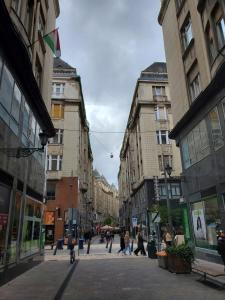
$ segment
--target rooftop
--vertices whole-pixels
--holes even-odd
[[[139,80],[154,81],[168,81],[167,67],[165,62],[154,62],[154,63],[144,70],[141,73]]]

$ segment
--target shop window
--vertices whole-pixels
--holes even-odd
[[[10,187],[0,184],[0,265],[3,264],[3,261],[6,254],[5,244],[6,242],[6,236],[8,221],[9,207],[10,199],[10,195],[11,191]]]
[[[41,219],[42,205],[36,201],[33,200],[27,197],[26,202],[26,206],[24,219],[23,226],[22,247],[21,257],[23,257],[39,251],[40,247],[40,233]]]
[[[55,118],[60,119],[64,118],[64,106],[61,104],[52,104],[52,118]]]
[[[216,197],[211,197],[203,201],[192,204],[192,217],[194,229],[194,233],[197,246],[207,248],[216,249],[217,243],[217,235],[216,233],[221,224],[221,221],[219,213],[218,201]]]
[[[181,34],[183,49],[185,51],[189,45],[191,41],[193,38],[192,30],[192,26],[190,16],[189,16],[187,20],[185,22],[181,30]]]
[[[209,114],[209,118],[211,127],[212,138],[214,147],[214,150],[218,150],[220,147],[224,145],[224,142],[221,127],[218,112],[217,107],[216,106]]]
[[[11,226],[9,234],[8,247],[7,254],[8,252],[7,258],[8,256],[8,261],[11,263],[16,261],[17,246],[17,242],[19,225],[20,218],[21,200],[21,193],[18,192],[16,193],[15,202],[12,209],[12,216],[11,214],[12,219]]]

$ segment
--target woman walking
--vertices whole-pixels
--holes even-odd
[[[138,232],[138,241],[137,246],[138,246],[136,250],[135,249],[134,253],[137,257],[140,250],[142,255],[146,255],[146,253],[144,247],[144,240],[141,234],[141,232]]]
[[[120,239],[120,250],[116,253],[120,253],[122,251],[123,252],[125,248],[124,234],[122,233],[121,232]]]
[[[128,250],[130,255],[131,255],[130,240],[129,233],[127,230],[124,238],[125,246],[125,250],[124,248],[123,252],[126,256],[127,249]]]

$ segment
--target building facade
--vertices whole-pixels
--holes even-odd
[[[92,164],[93,159],[91,149],[89,137],[89,127],[87,122],[81,83],[81,79],[77,74],[76,69],[72,67],[59,58],[54,58],[54,67],[52,81],[52,109],[51,114],[53,123],[56,130],[56,134],[54,138],[50,139],[48,147],[47,162],[47,200],[44,224],[46,227],[46,242],[50,243],[54,242],[58,239],[66,236],[70,231],[75,236],[80,235],[86,230],[90,229],[93,222],[92,217],[93,195]]]
[[[181,196],[179,175],[180,177],[181,168],[179,152],[174,142],[169,139],[169,132],[173,127],[173,120],[171,110],[171,100],[168,82],[166,63],[156,62],[142,72],[136,84],[125,134],[120,155],[121,164],[118,177],[119,185],[120,221],[120,225],[132,230],[132,220],[135,219],[138,226],[144,228],[148,228],[148,210],[155,204],[166,199],[168,187],[169,191],[171,203],[177,203]],[[172,169],[172,176],[169,180],[168,186],[165,185],[163,172],[166,165],[169,165]]]
[[[104,221],[108,218],[110,217],[113,221],[114,223],[118,223],[119,211],[119,205],[118,192],[115,186],[108,183],[104,176],[100,175],[98,171],[94,170],[93,174],[94,182],[94,216],[95,214],[94,222],[96,226],[99,225],[103,225]]]
[[[42,36],[55,28],[55,21],[59,14],[59,4],[57,0],[43,1],[24,1],[6,0],[0,2],[0,35],[1,39],[0,52],[0,180],[0,272],[4,272],[10,266],[16,265],[27,259],[31,260],[34,254],[41,253],[41,224],[43,209],[43,202],[45,175],[45,154],[41,152],[33,152],[30,148],[41,148],[41,142],[39,136],[41,132],[45,135],[46,139],[54,136],[55,132],[49,113],[50,105],[51,78],[53,58],[51,50],[45,45]]]
[[[189,217],[192,239],[196,247],[197,254],[201,257],[214,260],[218,259],[216,248],[217,243],[216,230],[225,229],[225,213],[224,206],[225,184],[225,173],[224,169],[225,161],[225,148],[224,144],[225,132],[224,102],[225,94],[224,84],[225,70],[225,1],[197,1],[185,0],[183,1],[163,1],[158,20],[163,29],[165,47],[172,100],[172,108],[175,122],[175,126],[170,134],[170,138],[175,140],[180,149],[183,173],[182,172],[184,200],[189,208]]]

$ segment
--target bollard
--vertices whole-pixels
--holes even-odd
[[[54,250],[53,255],[56,255],[57,250],[58,246],[58,245],[57,242]]]
[[[133,252],[133,245],[134,241],[132,239],[131,248],[131,252]]]
[[[111,253],[112,249],[112,240],[111,240],[109,249],[108,253]]]
[[[108,241],[107,239],[106,248],[108,248]]]
[[[89,238],[88,243],[87,249],[87,253],[88,255],[90,251],[90,247],[91,241]]]

